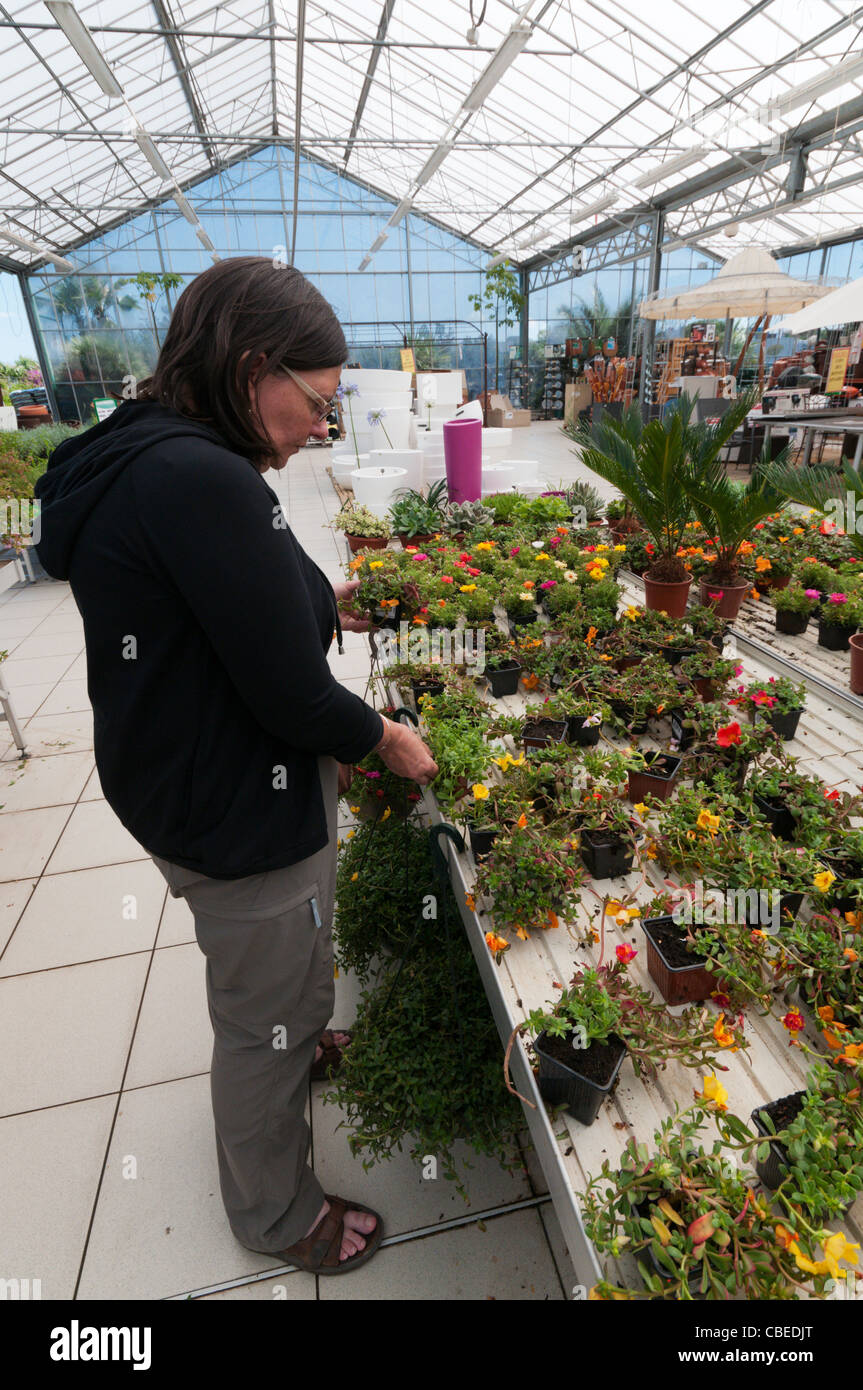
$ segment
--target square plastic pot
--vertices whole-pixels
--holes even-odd
[[[793,814],[783,801],[777,798],[765,796],[755,792],[752,797],[755,804],[768,820],[774,835],[791,843],[795,838],[797,826]]]
[[[668,800],[673,790],[681,765],[681,759],[671,754],[658,752],[647,752],[645,756],[654,771],[630,771],[628,779],[628,797],[634,803],[642,802],[647,794],[663,801]]]
[[[692,728],[686,728],[683,721],[685,716],[682,711],[671,711],[670,717],[672,736],[677,743],[681,753],[687,750],[694,744],[696,737],[696,731]]]
[[[610,1074],[602,1085],[579,1073],[577,1066],[578,1051],[573,1050],[573,1064],[567,1067],[545,1051],[546,1035],[542,1032],[534,1043],[534,1050],[539,1062],[539,1090],[544,1099],[552,1105],[566,1104],[569,1114],[587,1127],[595,1121],[603,1104],[613,1091],[626,1053],[626,1046],[614,1033],[609,1036],[609,1044],[615,1045],[618,1057],[611,1059]]]
[[[597,746],[599,740],[602,727],[601,723],[585,726],[585,717],[579,716],[569,716],[567,721],[568,729],[568,741],[583,747]]]
[[[806,632],[811,615],[795,613],[790,611],[776,610],[775,619],[776,631],[788,635],[801,635]]]
[[[487,665],[484,673],[490,685],[492,696],[498,698],[516,694],[522,669],[521,663],[513,659],[501,662],[493,668]]]
[[[852,631],[850,627],[832,623],[823,616],[819,619],[818,632],[818,645],[832,651],[845,651],[849,649]]]
[[[540,749],[556,743],[562,743],[566,740],[567,726],[566,721],[539,718],[530,721],[523,726],[521,738],[524,747],[528,749]]]
[[[648,943],[647,950],[648,972],[658,987],[666,1003],[673,1005],[696,1003],[710,997],[717,986],[716,977],[704,967],[703,958],[693,952],[690,965],[674,965],[668,960],[658,939],[658,929],[676,930],[683,939],[684,931],[671,916],[645,920],[642,925]]]
[[[612,878],[625,875],[631,872],[634,860],[634,848],[622,838],[613,836],[606,830],[581,830],[580,841],[580,851],[583,862],[594,879]]]
[[[756,1161],[756,1171],[763,1184],[770,1190],[775,1190],[781,1183],[789,1163],[788,1153],[781,1143],[771,1140],[769,1147],[769,1156],[763,1161]],[[769,1138],[770,1133],[763,1121],[762,1117],[766,1112],[773,1119],[773,1111],[780,1101],[775,1101],[751,1111],[751,1123],[756,1132]],[[801,1090],[780,1099],[798,1103],[795,1108],[797,1113],[801,1107],[805,1092]]]

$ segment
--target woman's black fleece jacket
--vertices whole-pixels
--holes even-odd
[[[89,695],[94,711],[95,758],[105,796],[123,824],[148,852],[215,878],[231,879],[292,865],[327,844],[327,827],[317,766],[319,753],[350,763],[364,757],[384,735],[380,715],[332,676],[325,655],[340,624],[332,585],[300,546],[286,523],[278,498],[252,463],[228,449],[213,430],[161,405],[132,401],[123,403],[107,420],[60,445],[35,489],[41,505],[40,560],[50,575],[69,581],[85,627]]]

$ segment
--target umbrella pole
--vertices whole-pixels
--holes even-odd
[[[764,314],[759,314],[747,336],[740,354],[731,373],[736,378],[738,375],[741,367],[747,350],[764,317]]]
[[[758,374],[759,391],[763,391],[764,381],[764,366],[765,344],[765,337],[771,321],[771,315],[767,314],[762,327],[759,351]]]

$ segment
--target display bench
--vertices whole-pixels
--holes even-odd
[[[561,1112],[551,1112],[541,1099],[524,1040],[518,1038],[512,1048],[510,1070],[513,1085],[525,1100],[524,1115],[572,1261],[576,1297],[604,1276],[632,1286],[639,1277],[625,1259],[615,1263],[599,1257],[585,1231],[581,1213],[582,1196],[592,1176],[598,1175],[606,1158],[614,1167],[630,1137],[650,1146],[654,1131],[675,1108],[689,1106],[706,1073],[671,1063],[653,1079],[639,1078],[629,1057],[624,1060],[616,1090],[589,1128]],[[498,966],[488,948],[484,934],[494,927],[493,913],[483,912],[481,899],[472,907],[476,869],[464,825],[456,823],[466,840],[461,853],[447,837],[441,839],[456,899],[504,1049],[527,1013],[555,1001],[559,985],[567,985],[576,970],[614,958],[616,945],[628,943],[639,952],[628,968],[634,980],[661,998],[646,969],[646,939],[637,920],[622,928],[605,917],[604,947],[580,943],[606,900],[627,898],[631,893],[643,904],[670,885],[655,862],[622,878],[587,881],[577,919],[513,942]],[[728,1109],[748,1123],[752,1109],[804,1088],[807,1068],[805,1056],[789,1045],[789,1036],[775,1019],[762,1017],[753,1010],[746,1010],[747,1051],[720,1054],[727,1071],[716,1071],[729,1094]],[[825,769],[824,744],[836,716],[829,700],[812,689],[795,740],[785,745],[809,775],[830,776],[836,766]],[[863,747],[852,748],[843,740],[840,789],[854,791],[863,783]],[[858,1199],[843,1226],[831,1221],[831,1229],[843,1229],[851,1241],[863,1240],[863,1200]],[[771,666],[744,653],[742,680],[766,679],[773,672]],[[433,825],[443,819],[432,788],[425,789],[421,804]],[[520,713],[526,698],[519,694],[494,701],[494,707],[508,714]],[[823,1055],[830,1054],[808,1021],[803,1037]],[[403,690],[387,684],[387,698],[395,705],[411,702]],[[625,601],[638,601],[641,596],[636,582]],[[660,746],[646,737],[639,745],[646,749]]]

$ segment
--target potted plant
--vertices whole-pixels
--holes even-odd
[[[709,702],[722,698],[732,678],[739,675],[742,668],[739,663],[733,660],[725,659],[718,655],[713,645],[708,643],[700,650],[685,658],[681,664],[681,672],[690,681],[702,700]]]
[[[581,790],[580,804],[574,820],[579,830],[580,851],[583,862],[594,879],[612,878],[627,874],[631,871],[637,849],[639,828],[635,826],[622,801],[621,784],[626,774],[626,761],[620,753],[605,754],[588,750],[583,756],[587,777]]]
[[[567,725],[567,741],[583,747],[593,747],[598,744],[604,720],[610,716],[610,709],[599,700],[575,694],[571,691],[560,691],[548,704],[547,708],[552,717],[564,719]]]
[[[493,509],[478,500],[469,502],[449,503],[444,508],[444,529],[447,535],[459,540],[465,533],[491,527],[496,516]]]
[[[710,971],[708,958],[699,951],[699,945],[704,943],[704,933],[710,930],[701,922],[684,923],[676,921],[668,902],[661,902],[658,912],[654,903],[646,912],[641,924],[647,941],[647,965],[650,976],[657,985],[666,1003],[673,1006],[701,1002],[717,991],[717,981]]]
[[[753,682],[739,692],[731,703],[748,710],[750,719],[753,723],[759,715],[765,717],[771,728],[784,740],[790,740],[794,738],[806,700],[807,689],[804,682],[796,683],[785,677],[771,677],[765,682]]]
[[[390,507],[390,518],[392,527],[404,549],[410,544],[430,544],[445,527],[444,505],[446,494],[446,480],[439,480],[430,487],[426,496],[416,489],[401,489]]]
[[[791,584],[784,588],[774,590],[770,597],[776,616],[775,621],[776,631],[788,635],[800,635],[806,631],[812,614],[820,605],[820,592],[815,589],[806,589],[800,584]]]
[[[366,615],[376,626],[387,627],[397,630],[400,621],[416,615],[421,604],[420,592],[416,582],[408,578],[400,563],[396,552],[387,551],[374,555],[358,556],[352,564],[353,571],[360,584],[353,597],[353,608]]]
[[[672,794],[681,766],[681,758],[672,754],[654,750],[643,752],[636,749],[627,756],[628,778],[627,796],[633,804],[641,803],[649,796],[661,801],[667,800]]]
[[[849,649],[851,635],[857,631],[863,619],[863,603],[857,595],[836,590],[827,594],[826,600],[823,604],[819,621],[818,636],[818,645],[833,651],[844,651]]]
[[[495,839],[491,852],[479,867],[474,892],[476,897],[487,894],[491,900],[495,932],[511,930],[521,939],[527,939],[529,931],[552,929],[558,926],[561,919],[572,920],[579,901],[583,869],[574,843],[545,826],[538,814],[522,812],[513,826],[501,828]]]
[[[366,507],[347,499],[333,519],[332,526],[344,532],[352,553],[365,549],[385,549],[391,534],[387,520],[376,516]]]
[[[744,598],[752,584],[741,573],[740,560],[743,547],[754,548],[750,539],[755,524],[784,504],[784,497],[767,482],[760,469],[756,469],[745,488],[731,481],[718,457],[714,454],[685,484],[697,517],[707,536],[713,539],[713,558],[700,584],[700,602],[715,606],[720,615],[733,620],[738,614]]]
[[[643,424],[638,406],[626,408],[619,421],[607,414],[591,428],[576,430],[574,436],[581,450],[581,462],[619,489],[649,532],[654,549],[651,566],[644,574],[646,606],[680,618],[685,612],[691,578],[679,553],[692,511],[693,485],[714,476],[720,453],[753,405],[750,397],[740,397],[716,426],[692,425],[694,401],[685,395],[664,419]]]
[[[535,580],[526,580],[521,582],[514,580],[504,585],[501,600],[505,610],[510,627],[514,635],[517,628],[527,626],[537,622],[538,616],[535,594]]]
[[[815,1293],[823,1293],[830,1266],[817,1267],[812,1260],[819,1235],[826,1240],[829,1233],[789,1232],[777,1221],[775,1212],[755,1191],[754,1175],[735,1165],[729,1150],[752,1143],[753,1135],[738,1117],[724,1114],[729,1095],[714,1074],[706,1077],[695,1105],[667,1117],[655,1131],[651,1150],[631,1136],[614,1168],[608,1158],[586,1188],[582,1209],[587,1233],[600,1253],[616,1258],[624,1251],[635,1261],[643,1289],[633,1289],[609,1279],[599,1282],[592,1296],[599,1299],[629,1298],[636,1292],[661,1299],[691,1301],[695,1294],[711,1301],[788,1299],[796,1297],[815,1268]],[[700,1142],[712,1111],[722,1142]]]

